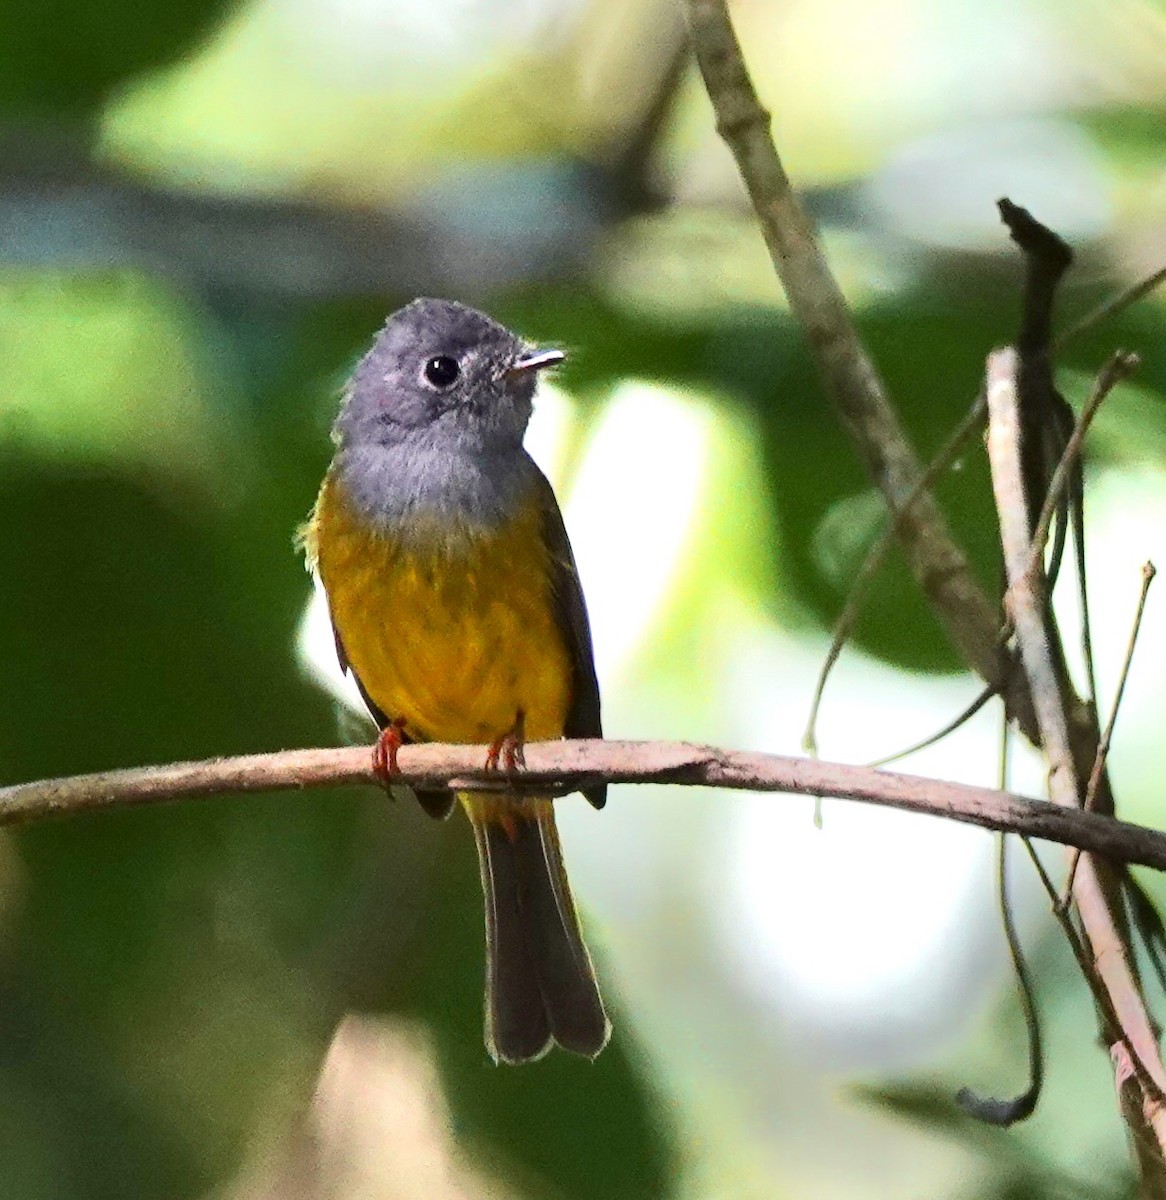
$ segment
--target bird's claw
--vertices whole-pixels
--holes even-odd
[[[400,772],[397,760],[398,752],[404,741],[403,734],[405,723],[401,718],[392,721],[381,730],[373,749],[373,773],[387,790],[395,778]]]
[[[526,765],[524,751],[524,713],[520,710],[512,727],[490,744],[485,765],[487,771],[503,770],[508,774],[513,774]]]

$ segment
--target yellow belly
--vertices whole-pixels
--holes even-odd
[[[334,624],[351,666],[369,696],[388,718],[404,720],[407,735],[417,740],[487,743],[508,732],[521,710],[527,740],[561,737],[570,700],[571,666],[563,635],[555,618],[541,518],[536,509],[523,510],[505,528],[454,542],[437,535],[404,543],[356,521],[338,484],[330,476],[324,484],[305,539],[326,591]]]

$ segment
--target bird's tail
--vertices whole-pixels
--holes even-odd
[[[553,1043],[593,1059],[605,1046],[611,1031],[564,870],[552,803],[548,800],[500,801],[468,796],[462,798],[475,831],[485,903],[486,947],[486,1045],[494,1060],[515,1064],[539,1058]]]

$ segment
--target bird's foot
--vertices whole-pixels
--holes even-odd
[[[385,788],[389,789],[399,772],[397,758],[398,752],[404,741],[403,735],[405,724],[404,719],[394,719],[380,731],[373,749],[373,773]]]
[[[513,774],[519,769],[525,767],[524,744],[524,713],[520,709],[511,728],[491,743],[487,755],[485,770],[490,771],[504,770],[508,774]]]

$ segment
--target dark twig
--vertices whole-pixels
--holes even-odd
[[[1029,571],[1035,571],[1046,544],[1052,520],[1063,498],[1064,490],[1079,461],[1084,439],[1100,406],[1118,383],[1131,375],[1140,364],[1138,355],[1119,350],[1113,354],[1096,377],[1091,394],[1074,426],[1073,431],[1064,446],[1048,487],[1035,529]]]
[[[1042,1041],[1033,981],[1025,959],[1013,916],[1008,890],[1006,839],[1002,833],[997,840],[997,895],[1010,957],[1017,983],[1028,1040],[1029,1056],[1029,1081],[1024,1091],[1017,1096],[1005,1099],[979,1096],[967,1087],[961,1088],[956,1097],[957,1102],[970,1115],[989,1124],[1006,1127],[1032,1115],[1043,1087],[1044,1065]]]
[[[1057,287],[1073,260],[1070,248],[1057,234],[1031,216],[1029,212],[1005,198],[998,202],[999,211],[1014,241],[1024,253],[1026,271],[1021,324],[1016,344],[1019,352],[1017,392],[1020,409],[1020,456],[1029,525],[1035,530],[1039,526],[1038,515],[1051,493],[1051,479],[1057,466],[1065,460],[1065,445],[1074,427],[1073,411],[1055,386],[1052,357],[1052,317]],[[1049,580],[1056,580],[1071,508],[1075,518],[1079,587],[1082,609],[1082,638],[1091,698],[1095,689],[1082,534],[1083,477],[1079,457],[1068,457],[1065,492],[1058,494],[1054,510],[1059,517],[1057,535],[1049,570]],[[1046,634],[1058,674],[1067,675],[1060,636],[1046,597]]]
[[[877,768],[886,766],[922,751],[949,736],[979,712],[997,693],[995,688],[989,685],[982,688],[975,698],[955,717],[939,730],[925,738],[909,746],[870,762],[866,765]]]
[[[1008,839],[1005,833],[996,836],[997,903],[1019,993],[1029,1052],[1029,1081],[1024,1091],[1017,1096],[1006,1099],[979,1097],[966,1086],[957,1093],[956,1100],[971,1116],[990,1124],[1006,1127],[1030,1116],[1035,1110],[1043,1087],[1044,1071],[1043,1038],[1034,982],[1025,957],[1016,926],[1008,890],[1007,859]],[[1007,721],[1001,721],[998,786],[1005,791],[1009,783],[1012,739]],[[1047,877],[1032,840],[1021,834],[1021,840],[1043,879]]]

